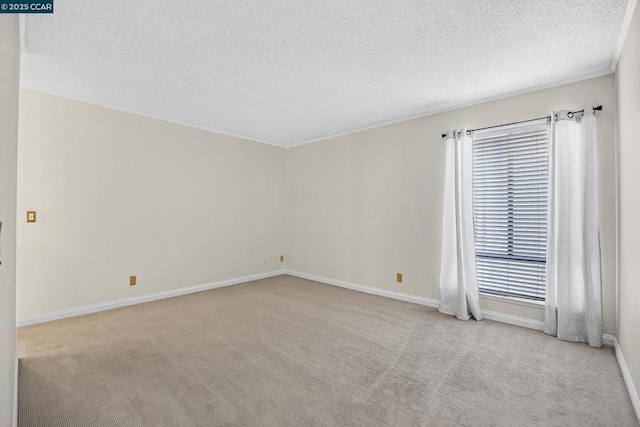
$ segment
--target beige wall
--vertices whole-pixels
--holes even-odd
[[[615,198],[615,122],[616,110],[613,75],[598,78],[482,104],[296,147],[287,150],[287,250],[289,254],[289,268],[307,273],[434,299],[439,299],[438,282],[439,278],[445,145],[440,134],[449,129],[464,127],[474,128],[544,116],[554,109],[580,108],[586,104],[602,104],[605,110],[598,114],[601,230],[603,273],[604,333],[614,334],[616,321],[615,269],[616,227]],[[542,308],[482,298],[483,309],[540,320],[544,319]],[[404,273],[404,283],[398,284],[395,280],[397,271]]]
[[[279,269],[278,257],[287,245],[287,267],[299,271],[410,294],[437,299],[440,255],[444,149],[441,132],[458,126],[477,127],[541,116],[552,110],[601,103],[606,107],[599,115],[599,137],[604,323],[605,333],[616,333],[615,261],[615,104],[613,75],[593,79],[339,137],[286,150],[27,90],[21,92],[19,167],[18,230],[18,319],[77,307]],[[539,320],[544,318],[540,306],[507,303],[496,299],[483,298],[484,309]],[[38,211],[38,223],[29,225],[22,219],[26,210]],[[128,275],[138,275],[138,286],[128,287]],[[395,283],[395,272],[404,273],[404,284]]]
[[[285,149],[221,135],[176,124],[22,89],[20,96],[18,187],[18,220],[17,319],[78,307],[281,269],[278,256],[284,251],[284,175]],[[26,224],[26,210],[37,210],[37,224]],[[129,275],[137,275],[138,286],[129,287]]]
[[[618,98],[618,166],[619,187],[618,191],[619,227],[619,276],[618,339],[621,350],[634,382],[636,390],[640,391],[640,188],[640,140],[639,136],[640,114],[640,7],[637,5],[616,73],[616,87]]]
[[[15,313],[16,269],[16,182],[18,119],[19,51],[19,33],[17,16],[0,15],[0,220],[2,224],[0,239],[0,319],[0,426],[13,426],[14,414],[13,408],[14,402],[15,360]]]

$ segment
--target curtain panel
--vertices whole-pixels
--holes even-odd
[[[446,162],[445,191],[443,211],[443,227],[439,311],[444,314],[455,315],[458,319],[467,320],[473,316],[477,321],[482,319],[477,281],[473,211],[473,161],[472,138],[466,134],[466,130],[449,132],[446,141]]]
[[[601,263],[600,253],[598,197],[597,136],[596,120],[592,107],[587,106],[584,114],[561,111],[554,114],[550,123],[548,231],[545,318],[544,331],[563,340],[585,342],[594,347],[600,347],[602,342]]]

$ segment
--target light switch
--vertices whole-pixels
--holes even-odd
[[[36,211],[27,211],[27,222],[30,223],[35,223],[36,221]]]

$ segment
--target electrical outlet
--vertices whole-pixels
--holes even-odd
[[[129,285],[131,286],[135,286],[136,284],[136,276],[130,276]]]
[[[280,255],[280,262],[284,262],[284,255]]]
[[[402,273],[397,273],[397,281],[398,283],[402,283],[403,281],[403,277]]]

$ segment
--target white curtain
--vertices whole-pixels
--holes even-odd
[[[468,320],[472,315],[477,321],[482,319],[476,273],[475,244],[473,216],[473,195],[472,140],[464,130],[459,132],[451,131],[447,134],[446,152],[445,193],[444,197],[442,250],[440,284],[440,295],[439,312],[454,315],[459,319]]]
[[[572,114],[564,110],[552,115],[549,145],[549,182],[546,309],[544,331],[563,340],[585,342],[594,347],[600,347],[602,338],[601,303],[601,274],[598,211],[596,120],[591,106],[585,108],[585,113]]]

